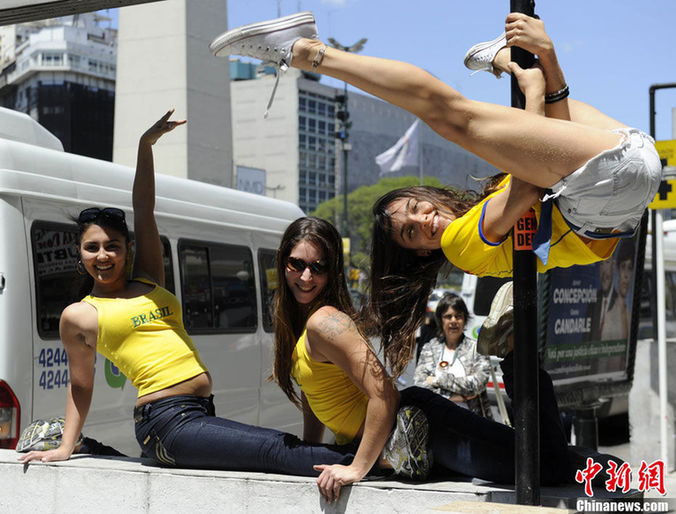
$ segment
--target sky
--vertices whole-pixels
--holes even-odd
[[[307,10],[314,12],[321,40],[332,37],[344,45],[350,45],[364,37],[368,39],[362,54],[405,61],[418,65],[472,99],[502,104],[510,103],[510,81],[505,79],[498,80],[491,74],[482,72],[470,77],[470,72],[463,65],[464,53],[475,43],[492,39],[504,30],[504,20],[509,10],[510,0],[419,0],[415,2],[404,0],[228,0],[228,28]],[[649,87],[654,84],[676,83],[676,0],[536,0],[535,9],[553,40],[573,98],[587,102],[619,121],[649,132]],[[656,92],[656,139],[676,139],[672,127],[672,108],[676,106],[676,89],[664,89]],[[326,77],[321,80],[330,85],[343,84]],[[108,11],[116,18],[114,8]]]
[[[492,74],[481,72],[471,77],[463,64],[464,53],[475,43],[492,39],[504,30],[504,20],[509,11],[509,0],[309,0],[228,0],[229,28],[303,10],[314,12],[321,40],[332,37],[344,45],[350,45],[365,36],[368,40],[361,54],[406,61],[425,69],[469,98],[501,104],[510,104],[509,79],[496,80]],[[658,83],[676,83],[676,0],[536,0],[535,11],[545,23],[545,27],[553,41],[573,97],[591,104],[607,114],[630,126],[649,131],[649,86]],[[672,107],[676,107],[676,88],[656,92],[656,139],[672,139]]]

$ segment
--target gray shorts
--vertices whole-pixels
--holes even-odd
[[[575,232],[588,238],[599,239],[614,237],[629,237],[634,233],[648,204],[654,199],[660,184],[662,173],[662,166],[652,138],[638,129],[622,128],[612,130],[623,135],[622,141],[614,148],[605,151],[591,159],[583,166],[554,185],[551,197],[555,198],[560,211],[570,226]]]

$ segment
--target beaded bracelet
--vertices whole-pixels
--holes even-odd
[[[550,104],[555,103],[564,99],[569,96],[569,89],[568,85],[564,85],[564,87],[557,91],[553,93],[545,94],[545,103]]]
[[[327,47],[325,44],[323,44],[314,60],[312,62],[312,69],[315,70],[317,69],[323,59],[325,51],[326,51]]]

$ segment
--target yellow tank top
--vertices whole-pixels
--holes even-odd
[[[98,327],[97,350],[119,368],[138,390],[140,396],[164,389],[208,371],[183,325],[181,306],[178,300],[172,293],[148,280],[137,278],[138,281],[155,286],[153,290],[142,296],[126,299],[87,296],[82,301],[90,304],[96,308],[98,313]]]
[[[357,434],[365,419],[368,398],[352,381],[339,366],[332,363],[324,363],[313,360],[308,354],[305,343],[306,331],[304,331],[297,343],[292,356],[292,362],[291,375],[304,393],[313,412],[318,419],[334,433],[337,444],[346,444],[352,441]]]

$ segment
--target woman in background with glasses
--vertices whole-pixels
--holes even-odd
[[[437,305],[435,315],[437,329],[437,335],[423,346],[415,371],[414,385],[431,390],[473,412],[489,419],[493,419],[486,391],[486,386],[490,377],[490,358],[477,352],[477,341],[465,335],[465,327],[470,315],[464,300],[454,293],[445,293]]]
[[[314,463],[349,464],[354,456],[354,447],[304,443],[291,434],[244,424],[216,417],[212,397],[212,380],[183,324],[181,306],[177,298],[163,287],[165,281],[161,244],[154,214],[155,190],[152,145],[163,135],[186,122],[170,120],[172,109],[141,136],[132,195],[136,249],[131,279],[127,276],[131,258],[131,244],[123,210],[116,208],[87,208],[78,217],[78,271],[92,276],[93,286],[89,295],[64,309],[60,322],[60,335],[68,356],[70,379],[67,394],[65,425],[60,446],[55,450],[29,452],[18,459],[25,463],[35,460],[46,462],[70,459],[90,406],[94,384],[95,352],[99,351],[119,368],[139,391],[134,414],[136,436],[144,455],[165,466],[272,472],[298,475],[317,476]]]

